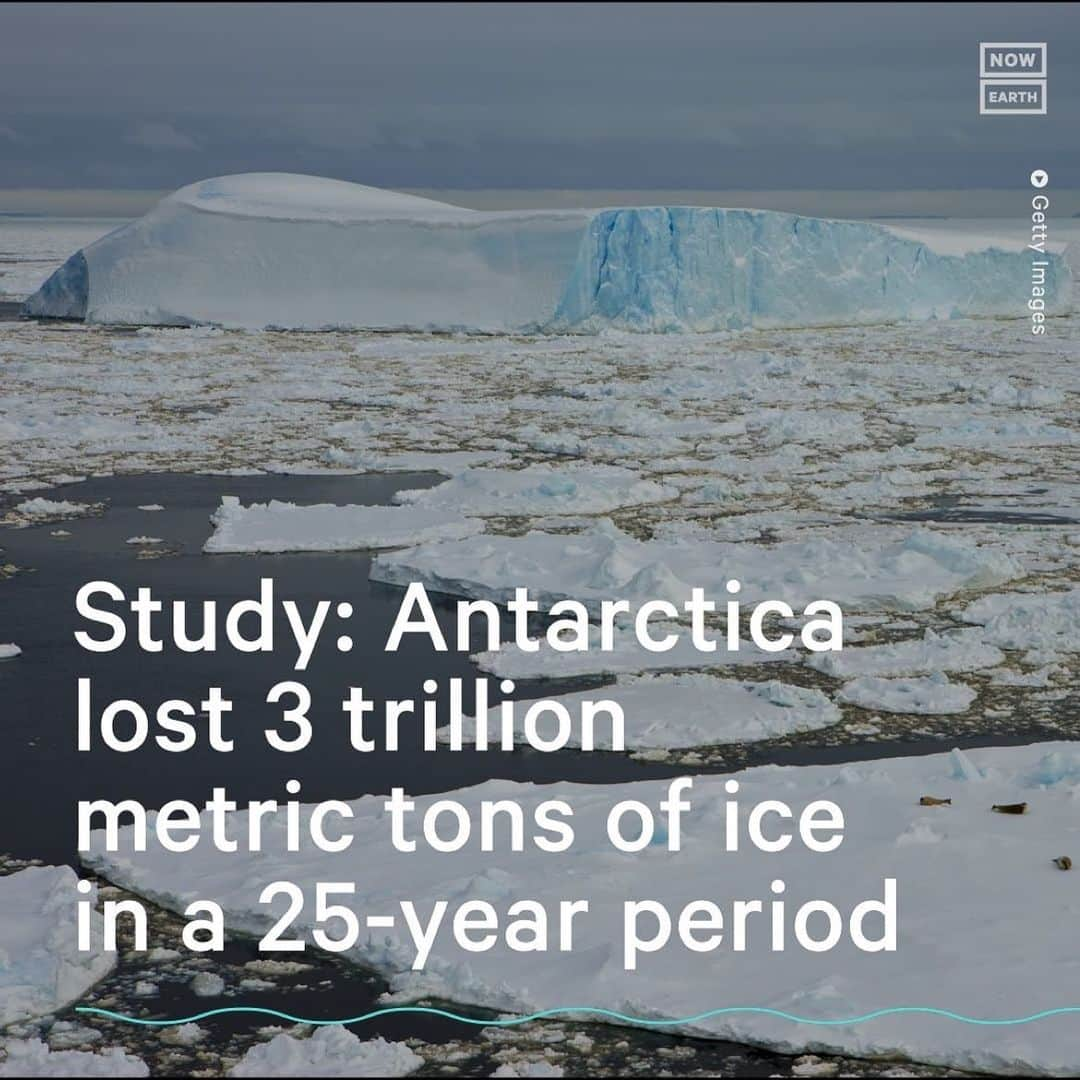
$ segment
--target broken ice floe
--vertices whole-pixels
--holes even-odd
[[[887,678],[863,676],[845,683],[838,695],[838,700],[865,709],[892,713],[933,715],[965,712],[977,697],[977,692],[969,686],[952,682],[942,671],[928,676],[908,678]]]
[[[741,641],[738,650],[718,649],[714,652],[702,652],[684,635],[679,635],[674,648],[664,652],[653,652],[643,648],[633,630],[627,627],[615,628],[612,639],[613,649],[605,651],[600,649],[600,627],[590,626],[589,649],[583,651],[561,652],[552,648],[545,638],[539,641],[537,651],[522,650],[515,644],[507,644],[499,649],[478,653],[473,657],[482,671],[505,679],[559,679],[598,675],[614,675],[656,671],[674,671],[701,668],[721,668],[794,661],[798,654],[792,649],[775,652],[764,651],[750,641]],[[679,631],[679,626],[658,621],[652,624],[652,632],[659,639]]]
[[[604,599],[619,597],[632,601],[663,599],[679,605],[690,598],[692,587],[702,587],[707,595],[724,596],[728,579],[741,581],[740,599],[747,603],[780,598],[796,608],[818,599],[829,599],[852,611],[881,608],[914,610],[932,606],[938,598],[966,587],[985,587],[1019,576],[1022,568],[1007,553],[927,528],[909,533],[904,539],[857,542],[824,538],[807,541],[791,540],[768,546],[745,543],[637,540],[606,521],[579,535],[532,532],[520,537],[488,536],[465,543],[430,543],[376,558],[370,571],[373,579],[398,584],[421,581],[430,589],[450,594],[501,600],[510,599],[516,587],[526,587],[542,604],[569,597],[594,606]]]
[[[700,673],[621,676],[613,686],[546,699],[553,702],[570,717],[579,716],[583,702],[613,701],[625,717],[621,726],[625,750],[680,749],[759,741],[828,727],[841,719],[840,711],[823,692],[774,681],[762,682],[741,682]],[[566,738],[562,739],[563,719],[548,707],[530,719],[529,711],[534,702],[522,701],[515,706],[514,741],[519,742],[561,743],[570,747],[582,747],[582,727],[575,723],[565,724]],[[599,714],[591,725],[591,749],[611,750],[614,727],[607,712]],[[501,737],[500,709],[495,706],[486,716],[488,739],[496,744]],[[466,717],[461,731],[466,746],[475,740],[476,718]],[[439,728],[439,742],[451,741],[450,728]],[[526,724],[531,728],[526,739]]]
[[[95,1077],[108,1078],[145,1077],[150,1075],[148,1065],[120,1048],[110,1048],[97,1052],[69,1049],[52,1049],[39,1039],[0,1039],[0,1077],[24,1078],[39,1077]]]
[[[997,647],[986,643],[979,630],[967,630],[939,633],[927,628],[922,638],[834,651],[808,654],[806,661],[808,665],[834,678],[851,679],[860,676],[906,676],[938,671],[971,671],[994,667],[1003,661],[1004,655]]]
[[[204,546],[204,551],[211,553],[312,551],[344,551],[395,547],[438,539],[456,540],[482,531],[482,524],[452,511],[411,507],[318,504],[303,505],[275,500],[243,506],[236,496],[223,496],[221,505],[211,517],[215,530]]]
[[[79,900],[94,902],[94,893],[80,894],[76,892],[77,876],[69,867],[30,867],[0,878],[0,1026],[54,1012],[78,998],[111,971],[116,961],[115,954],[106,953],[100,948],[102,920],[95,912],[91,917],[98,945],[85,953],[78,948],[76,914]]]
[[[560,856],[529,846],[516,853],[483,851],[477,839],[450,857],[428,850],[395,852],[381,795],[352,802],[354,849],[331,855],[311,847],[287,854],[284,828],[258,853],[221,853],[203,845],[185,854],[168,853],[152,842],[147,853],[131,852],[128,838],[114,855],[102,850],[99,832],[87,860],[116,882],[179,910],[189,902],[192,880],[204,881],[234,930],[262,934],[274,919],[257,901],[266,881],[356,881],[356,852],[382,872],[360,876],[352,906],[363,915],[396,913],[401,899],[418,900],[424,919],[431,910],[422,898],[474,899],[480,895],[501,910],[525,896],[554,909],[560,899],[587,897],[592,905],[579,927],[574,951],[511,952],[500,935],[488,952],[465,951],[441,933],[423,973],[411,970],[416,950],[404,923],[362,938],[343,957],[386,973],[399,1000],[423,996],[518,1013],[567,1005],[566,986],[574,986],[573,1004],[595,1004],[646,1017],[680,1017],[730,1005],[763,1005],[811,1018],[834,1019],[896,1006],[929,1005],[987,1018],[1020,1017],[1061,1005],[1062,944],[1074,937],[1073,882],[1051,864],[1075,833],[1079,760],[1075,745],[1062,742],[826,766],[754,768],[737,774],[742,805],[780,798],[795,808],[824,797],[839,804],[846,821],[845,841],[827,857],[794,844],[780,855],[749,849],[732,856],[722,851],[727,776],[696,777],[678,853],[660,841],[633,855],[614,852],[606,837],[606,815],[625,794],[624,785],[486,783],[470,789],[415,798],[418,816],[447,795],[462,802],[475,823],[481,800],[514,798],[529,820],[540,802],[562,798],[574,806],[575,846]],[[622,909],[627,897],[656,899],[673,911],[692,900],[767,897],[776,877],[786,880],[789,911],[809,899],[827,898],[842,910],[880,890],[885,876],[898,880],[900,940],[897,952],[867,954],[844,945],[823,956],[792,947],[781,953],[769,950],[769,920],[748,923],[747,951],[734,951],[725,936],[716,953],[694,954],[674,943],[639,958],[638,971],[623,970]],[[782,1050],[897,1056],[980,1071],[1073,1073],[1080,1054],[1080,1027],[1055,1022],[980,1029],[975,1041],[968,1026],[938,1016],[891,1014],[856,1025],[809,1028],[771,1016],[734,1014],[696,1021],[689,1029],[697,1035],[767,1045]],[[633,796],[654,806],[669,786],[662,780],[635,783]],[[1002,819],[989,806],[1024,801],[1033,807],[1028,815]],[[291,931],[304,936],[314,924],[314,911],[304,909]],[[930,814],[918,801],[927,792],[952,801]],[[924,822],[935,832],[934,843],[910,842]],[[245,813],[232,822],[233,835],[245,835]]]
[[[394,503],[435,510],[455,510],[461,513],[491,516],[603,513],[622,507],[661,502],[675,498],[677,491],[624,468],[606,465],[575,465],[558,467],[541,464],[515,470],[482,468],[468,469],[435,488],[400,491],[394,495]]]
[[[1038,650],[1051,653],[1080,651],[1080,587],[1067,592],[994,594],[984,597],[967,606],[961,614],[964,621],[981,625],[984,639],[1002,648]]]
[[[424,1059],[402,1042],[392,1042],[379,1037],[365,1041],[344,1027],[331,1025],[318,1028],[313,1034],[305,1038],[282,1032],[266,1043],[254,1045],[228,1073],[234,1077],[393,1077],[406,1076],[424,1064]]]

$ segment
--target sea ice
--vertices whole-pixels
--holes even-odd
[[[77,876],[70,867],[30,867],[0,878],[0,1028],[17,1021],[50,1014],[74,1001],[112,970],[117,958],[97,948],[85,953],[78,949],[76,916],[78,900],[94,901],[94,893],[83,895],[76,892]],[[102,920],[97,913],[92,914],[94,940],[101,942]]]
[[[486,899],[498,908],[529,896],[554,911],[560,899],[589,899],[572,951],[512,952],[500,934],[489,951],[465,951],[447,934],[438,937],[424,971],[411,970],[417,949],[403,921],[362,937],[343,957],[386,973],[399,1002],[424,996],[515,1013],[587,1003],[650,1018],[690,1016],[727,1005],[765,1006],[816,1019],[837,1019],[888,1007],[923,1005],[990,1019],[1023,1016],[1062,1005],[1062,948],[1074,937],[1074,883],[1051,863],[1076,834],[1076,745],[1063,742],[821,766],[768,766],[737,772],[740,807],[778,798],[795,808],[825,797],[836,802],[846,818],[843,844],[825,856],[794,843],[782,854],[723,850],[727,776],[696,776],[677,853],[661,841],[631,855],[614,851],[606,837],[606,816],[629,792],[622,784],[518,784],[500,780],[449,793],[415,797],[418,814],[449,795],[462,803],[475,823],[482,800],[516,799],[529,821],[539,803],[564,799],[574,808],[575,845],[565,853],[484,851],[477,840],[449,857],[425,848],[406,853],[394,850],[382,795],[351,802],[353,850],[331,854],[306,846],[299,853],[286,853],[284,820],[261,852],[223,853],[202,845],[191,852],[133,851],[125,832],[118,853],[105,853],[99,832],[88,860],[112,880],[180,911],[191,901],[192,881],[223,906],[227,923],[236,931],[263,934],[277,917],[257,902],[266,882],[357,882],[350,906],[361,916],[395,914],[402,899],[415,900],[425,920],[433,898]],[[812,1027],[773,1017],[743,1013],[698,1020],[684,1029],[696,1035],[771,1046],[785,1052],[834,1052],[863,1057],[899,1057],[971,1070],[1073,1074],[1080,1055],[1080,1026],[1054,1021],[977,1029],[945,1017],[899,1013],[845,1026]],[[868,954],[844,943],[826,954],[769,949],[769,920],[748,923],[747,951],[735,951],[726,935],[716,952],[697,954],[672,943],[639,959],[636,972],[623,965],[623,906],[627,899],[655,899],[673,912],[692,900],[770,897],[770,882],[785,879],[788,910],[812,898],[827,898],[842,910],[880,892],[885,876],[898,881],[898,950]],[[668,794],[668,780],[635,782],[632,795],[653,808]],[[1030,815],[1012,817],[992,814],[991,805],[1023,801],[1033,806]],[[290,933],[307,937],[315,921],[312,907],[304,907]],[[918,802],[926,793],[953,801],[930,812]],[[230,826],[230,835],[246,836],[245,813]],[[931,844],[911,841],[929,827],[936,838]]]
[[[607,465],[579,465],[555,466],[541,464],[515,469],[470,468],[435,488],[398,491],[393,502],[431,510],[440,510],[485,516],[496,516],[604,513],[621,507],[661,502],[673,499],[679,494],[675,489],[647,479],[628,469]]]
[[[737,652],[718,648],[716,652],[702,652],[682,633],[673,649],[659,653],[643,649],[631,628],[616,628],[611,651],[600,650],[600,628],[591,625],[589,647],[586,651],[561,652],[552,648],[544,637],[539,642],[539,648],[533,652],[518,648],[516,644],[508,643],[499,649],[476,654],[473,658],[481,670],[499,677],[517,680],[534,679],[561,679],[597,675],[616,675],[655,671],[673,671],[703,668],[750,666],[764,663],[793,662],[798,656],[793,649],[767,653],[750,641],[741,641]],[[662,638],[681,629],[677,625],[655,622],[652,629],[655,637]]]
[[[223,496],[221,505],[210,518],[216,529],[203,547],[207,553],[309,551],[342,551],[396,547],[439,539],[457,540],[482,531],[483,525],[452,510],[403,507],[322,504],[303,505],[275,500],[243,506],[236,496]]]
[[[39,1077],[69,1078],[74,1077],[149,1077],[149,1069],[143,1061],[116,1047],[97,1052],[67,1049],[53,1050],[42,1041],[35,1039],[26,1040],[9,1039],[0,1041],[0,1050],[4,1055],[0,1060],[0,1077],[24,1078]]]
[[[965,712],[978,695],[975,690],[963,684],[952,683],[944,673],[938,672],[929,676],[912,678],[887,678],[863,676],[846,683],[838,694],[838,700],[864,709],[894,713],[935,715]]]
[[[191,980],[189,985],[192,992],[199,997],[217,997],[225,992],[225,981],[221,976],[213,972],[202,971],[196,974]]]
[[[748,605],[766,599],[783,599],[795,609],[817,599],[829,599],[850,610],[889,608],[914,610],[932,606],[938,598],[966,587],[989,586],[1021,575],[1019,563],[1001,551],[926,528],[908,534],[904,539],[870,540],[863,543],[828,538],[786,541],[772,545],[679,540],[638,541],[605,521],[580,534],[531,532],[522,537],[488,536],[467,541],[429,544],[376,557],[371,572],[372,579],[403,585],[419,580],[436,592],[506,601],[517,587],[525,587],[544,605],[566,597],[597,607],[601,600],[616,597],[639,602],[660,598],[682,605],[698,586],[709,596],[724,598],[727,580],[736,578],[742,585],[739,599]]]
[[[1080,587],[1061,593],[1017,593],[988,595],[970,604],[962,613],[963,621],[982,625],[984,639],[1002,648],[1040,650],[1052,653],[1080,651]]]
[[[380,1037],[365,1042],[342,1026],[325,1026],[318,1029],[308,1038],[298,1038],[286,1033],[279,1034],[267,1043],[254,1045],[228,1075],[236,1077],[396,1077],[408,1075],[424,1064],[424,1059],[403,1043],[388,1041]]]
[[[798,687],[775,680],[764,682],[741,682],[700,673],[621,676],[615,684],[595,690],[549,698],[563,706],[571,716],[579,715],[582,701],[612,700],[623,709],[625,750],[678,749],[753,742],[827,727],[841,720],[841,712],[822,691]],[[541,741],[553,742],[559,734],[559,720],[550,711],[536,717],[536,735]],[[612,750],[610,718],[605,713],[596,718],[594,746],[599,750]],[[522,724],[530,702],[524,701],[515,709],[515,742],[527,742]],[[499,707],[487,712],[489,739],[497,740],[501,731]],[[470,745],[476,730],[476,718],[466,717],[462,727],[465,745]],[[581,746],[581,727],[571,724],[568,747]],[[439,729],[439,741],[447,743],[451,734],[448,727]]]
[[[1004,655],[999,649],[985,642],[979,630],[969,630],[939,633],[927,628],[922,639],[911,639],[886,644],[843,649],[835,652],[808,653],[806,664],[834,678],[851,679],[860,676],[903,676],[939,671],[972,671],[996,666],[1003,661]]]
[[[32,522],[52,521],[85,515],[96,509],[93,505],[65,500],[52,500],[42,497],[36,497],[20,502],[14,506],[14,512]]]
[[[816,219],[775,211],[666,206],[580,210],[480,212],[390,191],[314,177],[260,172],[205,180],[177,190],[142,217],[76,252],[25,304],[26,313],[107,323],[265,327],[505,331],[626,329],[713,331],[745,326],[794,327],[984,316],[1015,316],[1030,270],[1026,252],[977,241],[950,252],[876,224]],[[1046,253],[1046,308],[1055,315],[1069,310],[1071,277],[1063,256]]]
[[[369,450],[343,450],[334,446],[327,451],[326,459],[332,465],[363,472],[436,472],[451,476],[455,476],[464,471],[484,466],[497,466],[509,463],[512,459],[509,453],[498,451],[436,451],[388,452]]]

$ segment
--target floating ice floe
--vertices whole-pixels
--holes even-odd
[[[928,715],[948,714],[965,712],[978,695],[970,686],[951,682],[945,674],[940,671],[928,676],[908,678],[886,678],[867,676],[856,678],[844,684],[838,695],[838,700],[865,709],[892,713]]]
[[[822,691],[798,687],[775,680],[764,682],[742,682],[700,673],[620,676],[615,684],[594,690],[548,698],[566,709],[571,717],[579,715],[583,701],[612,700],[624,712],[624,744],[627,751],[650,749],[679,749],[758,741],[829,727],[841,719],[841,712]],[[560,720],[549,710],[535,716],[535,737],[542,742],[554,743],[560,736]],[[612,750],[612,723],[606,711],[595,719],[593,749]],[[522,701],[515,710],[515,742],[528,742],[523,727],[530,702]],[[500,709],[496,707],[488,711],[487,728],[491,741],[501,738]],[[476,719],[468,716],[461,727],[466,746],[474,739]],[[570,724],[567,747],[582,746],[580,725]],[[446,727],[439,729],[439,741],[448,742],[451,734]]]
[[[279,1034],[266,1043],[253,1046],[228,1074],[235,1077],[396,1077],[408,1075],[424,1065],[424,1059],[403,1043],[388,1041],[380,1037],[365,1041],[342,1026],[319,1027],[309,1038],[298,1038],[286,1033]]]
[[[196,974],[189,983],[189,987],[194,994],[199,997],[217,997],[224,993],[226,984],[221,976],[213,972],[204,971]]]
[[[77,876],[70,867],[30,867],[0,878],[0,1028],[17,1021],[50,1014],[74,1001],[112,970],[117,957],[100,949],[102,919],[96,912],[91,917],[97,947],[87,952],[79,951],[76,920],[77,904],[81,899],[94,903],[94,892],[84,895],[76,892]]]
[[[639,541],[607,522],[601,522],[581,534],[532,532],[520,537],[490,536],[462,543],[434,543],[376,557],[371,572],[373,579],[401,585],[420,580],[430,589],[448,594],[502,600],[511,598],[516,587],[527,587],[543,605],[567,597],[592,605],[616,597],[639,602],[660,598],[679,605],[690,598],[692,588],[701,587],[714,598],[725,598],[728,579],[741,581],[739,599],[747,603],[780,598],[795,608],[817,599],[830,599],[849,609],[921,609],[962,588],[992,585],[1022,575],[1020,564],[1003,552],[959,537],[921,528],[902,539],[868,537],[863,543],[822,538],[765,545],[684,540]]]
[[[515,470],[478,468],[466,470],[435,488],[398,491],[393,498],[394,502],[432,510],[457,511],[461,513],[485,516],[602,513],[623,507],[667,501],[677,497],[678,490],[641,477],[634,471],[610,465],[578,465],[556,466],[538,464]]]
[[[561,679],[588,676],[631,674],[644,672],[751,666],[758,664],[795,661],[799,655],[791,649],[775,652],[764,651],[750,641],[743,641],[735,652],[720,647],[714,652],[702,652],[684,635],[679,636],[674,648],[662,653],[643,649],[631,628],[618,628],[614,631],[612,651],[600,650],[600,628],[593,625],[590,629],[589,647],[586,651],[561,652],[552,648],[545,638],[538,641],[539,648],[533,652],[521,649],[514,644],[507,644],[496,650],[480,652],[472,658],[481,670],[500,678],[523,679]],[[683,629],[674,624],[652,623],[652,633],[659,639]]]
[[[68,1049],[54,1050],[40,1040],[0,1039],[0,1077],[24,1078],[39,1077],[69,1078],[74,1077],[149,1077],[149,1069],[143,1061],[117,1047],[95,1052]]]
[[[215,529],[202,550],[212,553],[310,551],[342,551],[398,547],[428,540],[457,540],[483,531],[483,524],[453,511],[426,508],[327,504],[303,505],[275,500],[243,506],[236,496],[223,496],[221,505],[210,517]]]
[[[47,522],[88,515],[99,509],[99,504],[80,503],[67,500],[53,500],[43,497],[35,497],[16,504],[13,508],[14,512],[31,523]]]
[[[695,777],[678,853],[662,838],[633,855],[613,851],[606,834],[607,814],[629,793],[653,808],[667,795],[668,781],[639,781],[632,786],[490,782],[469,789],[415,798],[417,818],[448,794],[462,803],[476,826],[482,800],[515,799],[529,822],[540,803],[565,799],[574,809],[575,845],[559,856],[527,844],[523,852],[482,851],[478,836],[451,857],[427,849],[395,851],[382,795],[351,802],[353,849],[331,855],[310,846],[288,854],[283,816],[261,852],[219,852],[204,844],[189,852],[133,851],[125,830],[118,853],[106,853],[97,832],[88,860],[110,879],[179,911],[191,901],[193,887],[222,904],[227,922],[236,931],[263,934],[279,916],[257,901],[266,882],[287,879],[308,888],[325,881],[357,882],[350,905],[360,916],[398,914],[395,927],[364,935],[342,957],[383,972],[400,1002],[421,996],[518,1013],[570,1005],[593,1005],[651,1019],[687,1017],[730,1006],[768,1007],[813,1020],[836,1020],[894,1007],[924,1006],[987,1019],[1015,1018],[1070,1004],[1062,989],[1063,953],[1075,936],[1075,881],[1051,862],[1075,844],[1080,755],[1073,743],[1061,742],[824,766],[761,767],[737,773],[740,807],[778,798],[797,810],[822,797],[837,802],[845,817],[841,847],[824,856],[793,842],[781,855],[745,848],[725,853],[726,775]],[[681,1029],[699,1036],[765,1045],[790,1053],[811,1049],[867,1057],[903,1057],[971,1070],[1072,1075],[1080,1055],[1080,1026],[1056,1020],[978,1029],[941,1015],[897,1013],[839,1026],[812,1026],[773,1016],[735,1013],[699,1019]],[[651,898],[675,913],[692,900],[713,899],[728,916],[733,898],[775,898],[769,884],[783,878],[788,916],[809,899],[827,898],[846,916],[856,902],[877,895],[886,877],[897,879],[898,945],[896,952],[863,953],[844,941],[830,952],[815,955],[789,943],[784,952],[771,951],[769,917],[750,917],[746,951],[733,950],[728,921],[717,951],[695,954],[673,940],[654,953],[638,955],[637,971],[624,970],[624,902]],[[483,897],[500,912],[527,896],[555,911],[560,900],[589,899],[590,909],[575,926],[574,951],[512,952],[500,933],[489,951],[464,951],[443,926],[423,972],[411,969],[417,951],[400,912],[400,901],[413,900],[425,921],[437,896],[454,904]],[[290,929],[293,936],[309,936],[316,914],[308,905]],[[1028,802],[1033,812],[1022,816],[993,815],[991,805]],[[229,835],[246,836],[246,813],[229,823]],[[952,800],[949,806],[921,807],[923,794]]]
[[[564,1069],[560,1066],[544,1060],[526,1061],[505,1062],[497,1067],[490,1075],[495,1080],[514,1080],[514,1078],[547,1078],[547,1080],[557,1080],[565,1075]]]
[[[996,666],[1003,661],[1004,655],[998,648],[987,643],[979,630],[969,630],[937,633],[928,628],[922,638],[821,653],[808,653],[806,664],[834,678],[850,679],[860,676],[906,676],[938,671],[973,671]]]
[[[129,324],[216,324],[247,327],[411,329],[498,332],[530,330],[721,330],[745,326],[801,327],[979,316],[1017,316],[1016,298],[1030,285],[1030,259],[1020,244],[999,247],[985,240],[945,247],[933,238],[914,239],[878,224],[825,220],[765,210],[671,207],[479,212],[418,197],[316,177],[263,173],[214,178],[184,187],[158,203],[148,214],[76,252],[25,304],[27,314]],[[1045,254],[1047,312],[1068,312],[1072,277],[1064,258],[1056,251]]]
[[[982,625],[982,634],[985,640],[1003,648],[1038,650],[1051,653],[1080,651],[1080,587],[1061,593],[1019,593],[995,594],[984,597],[967,606],[962,613],[963,621]]]

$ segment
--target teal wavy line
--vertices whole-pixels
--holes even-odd
[[[335,1020],[302,1018],[271,1008],[241,1005],[211,1009],[188,1017],[168,1019],[142,1019],[100,1008],[87,1006],[77,1007],[75,1012],[140,1026],[163,1027],[192,1023],[227,1014],[255,1014],[268,1016],[291,1023],[318,1026],[362,1024],[387,1016],[407,1014],[429,1015],[469,1025],[489,1027],[510,1027],[550,1018],[584,1014],[643,1027],[674,1027],[699,1023],[718,1016],[741,1014],[763,1015],[800,1024],[823,1027],[841,1027],[854,1025],[891,1015],[914,1014],[941,1017],[975,1026],[1002,1027],[1023,1025],[1063,1015],[1080,1014],[1080,1005],[1048,1009],[1025,1016],[998,1019],[973,1017],[949,1010],[926,1006],[903,1006],[883,1008],[852,1017],[833,1019],[810,1018],[767,1007],[739,1006],[712,1009],[692,1016],[664,1019],[637,1017],[601,1007],[569,1006],[548,1009],[521,1016],[499,1019],[483,1019],[465,1016],[440,1008],[421,1006],[387,1007],[349,1018]]]

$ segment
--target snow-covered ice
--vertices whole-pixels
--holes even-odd
[[[408,195],[338,181],[276,172],[211,178],[179,189],[140,219],[77,251],[26,303],[31,315],[84,318],[97,323],[178,324],[206,323],[250,327],[511,331],[619,328],[652,331],[712,331],[744,326],[799,327],[1025,313],[1016,301],[1029,283],[1030,257],[1018,244],[1007,249],[974,240],[959,254],[955,235],[946,251],[935,250],[933,238],[914,240],[878,224],[810,218],[775,211],[694,207],[638,207],[591,210],[475,211]],[[1057,315],[1070,309],[1072,275],[1061,253],[1047,253],[1047,308]]]
[[[965,621],[983,625],[982,634],[986,640],[1003,648],[1043,650],[1049,652],[1080,652],[1080,587],[1067,592],[993,594],[976,601],[964,609],[962,616]]]
[[[582,702],[612,700],[623,710],[625,750],[697,748],[739,742],[754,742],[827,727],[841,720],[841,712],[822,691],[794,686],[775,680],[764,682],[741,682],[701,673],[620,676],[613,686],[545,699],[560,703],[571,717],[579,716]],[[553,744],[559,737],[559,720],[551,711],[544,711],[535,718],[535,739]],[[606,711],[595,719],[594,748],[602,750],[612,749],[612,726]],[[516,708],[515,742],[527,742],[523,724],[530,702],[524,700]],[[501,731],[499,707],[490,710],[487,719],[489,738],[497,741]],[[469,746],[476,729],[475,718],[465,718],[462,728],[465,744]],[[581,746],[581,725],[571,724],[567,747]],[[439,730],[440,742],[449,741],[451,731],[444,727]]]
[[[1004,655],[999,649],[985,641],[982,633],[976,629],[939,633],[927,628],[923,637],[885,644],[843,649],[838,651],[808,654],[807,665],[835,678],[850,679],[860,676],[892,676],[913,675],[938,671],[973,671],[996,666],[1003,661]]]
[[[310,551],[343,551],[398,547],[428,540],[465,538],[483,530],[483,525],[451,509],[327,504],[303,505],[275,500],[243,506],[236,496],[223,496],[221,505],[211,517],[215,530],[203,547],[207,553]]]
[[[252,1047],[228,1074],[237,1077],[393,1077],[406,1076],[424,1064],[424,1059],[403,1043],[388,1041],[380,1037],[365,1041],[344,1027],[331,1025],[319,1028],[307,1038],[299,1038],[287,1033],[278,1034],[268,1042]]]
[[[526,587],[543,603],[567,597],[598,606],[601,600],[617,597],[640,602],[661,598],[682,605],[697,586],[713,597],[726,598],[726,581],[737,578],[742,587],[739,598],[746,603],[779,598],[797,609],[814,600],[829,599],[852,611],[888,608],[915,610],[933,606],[937,599],[966,587],[986,587],[1020,576],[1020,566],[1005,552],[927,528],[909,532],[903,539],[858,543],[834,539],[794,540],[772,545],[709,542],[701,540],[640,541],[603,520],[581,534],[532,532],[520,537],[488,536],[463,542],[432,543],[377,557],[372,568],[373,579],[399,584],[420,581],[437,592],[501,600],[510,599],[516,587]]]
[[[503,678],[516,679],[558,679],[597,675],[614,675],[653,671],[673,671],[700,668],[723,668],[792,661],[798,656],[793,649],[767,653],[750,641],[741,641],[738,650],[719,649],[715,652],[704,652],[696,648],[691,640],[679,632],[678,624],[654,622],[653,635],[659,639],[674,632],[678,637],[675,647],[665,652],[654,652],[643,649],[631,628],[616,628],[613,635],[613,648],[607,652],[599,649],[600,631],[598,627],[590,627],[589,647],[586,651],[562,652],[551,647],[545,638],[538,642],[539,647],[535,652],[522,649],[515,644],[505,644],[499,649],[477,653],[474,658],[481,671]]]
[[[111,1048],[98,1052],[68,1049],[54,1050],[38,1039],[0,1039],[0,1077],[24,1078],[37,1077],[69,1078],[74,1077],[145,1077],[150,1075],[148,1065],[120,1048]]]
[[[622,507],[667,501],[677,497],[677,490],[639,476],[637,472],[611,465],[576,465],[558,466],[538,464],[517,470],[482,468],[468,469],[435,488],[399,491],[394,497],[395,503],[412,505],[421,508],[487,516],[578,514],[604,513]]]
[[[76,892],[77,876],[69,867],[28,867],[0,878],[0,1027],[29,1018],[47,1015],[73,1002],[112,970],[117,958],[96,948],[88,952],[79,951],[76,920],[78,900],[94,901],[95,892],[84,896]],[[100,945],[102,920],[96,913],[92,915],[95,939]]]
[[[965,712],[977,697],[977,691],[966,685],[950,681],[947,675],[940,671],[928,676],[907,678],[888,678],[865,675],[845,683],[838,695],[838,700],[864,709],[903,714],[932,715],[960,713]]]
[[[199,997],[217,997],[224,993],[225,987],[225,981],[221,976],[213,972],[204,971],[196,974],[191,980],[189,985],[192,992]]]
[[[779,797],[796,809],[820,797],[834,800],[845,814],[846,835],[839,849],[825,856],[794,844],[779,856],[749,848],[734,855],[723,852],[725,776],[696,777],[678,853],[660,841],[633,855],[615,852],[606,838],[606,814],[627,792],[621,785],[533,785],[496,781],[453,793],[476,821],[481,800],[515,798],[529,818],[537,803],[559,797],[573,806],[576,844],[561,856],[532,848],[514,854],[484,852],[477,841],[453,855],[394,851],[381,795],[352,803],[354,849],[333,855],[310,848],[285,854],[283,828],[263,852],[222,854],[204,846],[179,856],[153,845],[147,853],[96,851],[89,860],[112,880],[180,909],[189,901],[193,882],[223,905],[230,927],[262,934],[276,918],[256,903],[266,881],[357,881],[356,912],[394,914],[403,898],[416,900],[425,919],[434,896],[455,902],[483,897],[500,909],[527,895],[550,906],[562,899],[590,899],[574,952],[511,952],[500,937],[489,952],[466,952],[442,935],[423,973],[411,970],[415,952],[404,924],[363,937],[345,957],[386,973],[399,1000],[427,996],[514,1012],[588,1003],[651,1017],[691,1016],[714,1006],[761,1005],[813,1018],[841,1018],[892,1006],[925,1005],[987,1018],[1019,1016],[1068,1004],[1068,945],[1075,933],[1075,882],[1051,863],[1077,844],[1076,800],[1080,785],[1080,753],[1074,743],[1062,742],[814,767],[761,767],[737,773],[741,806]],[[809,898],[826,897],[846,912],[855,901],[881,894],[883,877],[898,880],[898,951],[866,954],[844,942],[831,952],[770,951],[768,921],[748,924],[748,950],[733,951],[726,937],[717,952],[696,954],[674,944],[639,958],[636,972],[623,970],[622,907],[627,898],[659,900],[673,910],[692,900],[768,897],[775,878],[786,880],[788,911]],[[1080,1027],[1062,1021],[978,1029],[941,1017],[895,1014],[853,1025],[813,1028],[761,1015],[735,1014],[694,1022],[697,1035],[770,1045],[785,1051],[908,1056],[916,1060],[1005,1073],[1040,1071],[1071,1075],[1080,1056]],[[666,780],[635,783],[633,796],[653,806],[667,793]],[[1024,817],[992,814],[991,805],[1024,801],[1032,807]],[[305,907],[292,932],[304,934],[314,923],[314,910]],[[923,795],[952,799],[950,806],[922,808]],[[443,795],[416,797],[420,813]],[[379,874],[358,870],[357,851]],[[245,835],[242,814],[234,835]]]
[[[45,522],[81,516],[90,513],[96,508],[92,505],[66,500],[52,500],[39,496],[20,502],[13,507],[14,512],[30,522]]]

